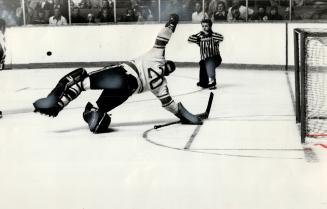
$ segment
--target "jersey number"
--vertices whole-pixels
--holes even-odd
[[[148,83],[150,84],[150,88],[153,89],[157,88],[158,87],[162,84],[164,80],[163,79],[163,70],[160,66],[161,71],[162,69],[162,74],[160,74],[151,68],[148,68],[148,72],[149,78],[152,80]]]

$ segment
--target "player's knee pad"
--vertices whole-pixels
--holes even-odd
[[[101,112],[96,108],[89,102],[87,104],[83,113],[83,117],[84,119],[88,124],[90,131],[94,133],[102,133],[107,131],[109,126],[111,122],[111,118],[110,117],[107,113]]]

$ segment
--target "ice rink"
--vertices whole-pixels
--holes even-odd
[[[8,70],[0,72],[0,108],[3,112],[3,117],[0,121],[0,209],[7,209],[327,209],[327,150],[319,144],[327,144],[327,140],[314,140],[302,145],[300,141],[299,130],[295,122],[294,103],[294,73],[280,70],[217,69],[218,88],[212,91],[215,95],[209,118],[200,126],[184,125],[178,124],[155,130],[154,125],[175,121],[175,116],[163,109],[159,101],[150,93],[134,95],[125,103],[112,111],[112,121],[109,133],[99,134],[91,134],[81,115],[88,100],[94,104],[101,91],[87,91],[69,105],[54,119],[33,112],[32,104],[36,99],[46,96],[61,77],[73,69],[34,69]],[[193,113],[200,113],[205,110],[210,91],[196,87],[198,68],[179,68],[168,79],[171,95]],[[87,68],[88,72],[96,68]]]

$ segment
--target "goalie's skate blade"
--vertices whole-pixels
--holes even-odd
[[[39,99],[33,103],[34,108],[35,108],[34,112],[39,112],[39,113],[54,117],[58,115],[59,111],[61,110],[57,102],[57,100],[55,96],[52,95],[48,96],[49,97]]]

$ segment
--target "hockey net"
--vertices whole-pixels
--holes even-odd
[[[297,114],[298,121],[301,125],[301,134],[302,142],[305,142],[305,138],[327,138],[327,31],[321,30],[301,30],[297,29],[297,35],[295,36],[298,47],[294,49],[298,55],[298,68],[294,71],[299,74],[296,78],[298,79],[298,92],[297,100],[299,104]]]

